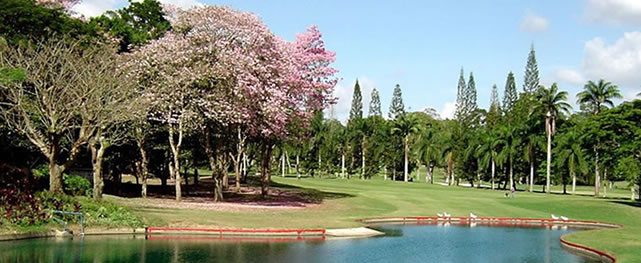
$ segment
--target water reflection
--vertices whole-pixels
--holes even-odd
[[[226,240],[205,236],[150,236],[149,240],[142,236],[106,236],[102,237],[88,236],[83,239],[39,239],[0,243],[0,262],[200,262],[392,262],[588,262],[567,252],[560,247],[559,239],[560,235],[573,231],[566,229],[490,227],[479,225],[472,227],[444,223],[439,226],[389,225],[376,227],[388,233],[387,237],[378,238],[339,240],[297,240],[290,238],[280,238],[267,241],[248,238]]]

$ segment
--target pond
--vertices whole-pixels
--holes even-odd
[[[0,243],[0,262],[306,262],[486,262],[593,262],[588,259],[577,256],[563,249],[559,241],[560,236],[576,230],[564,229],[470,226],[381,225],[376,228],[389,234],[376,238],[327,240],[317,239],[298,241],[294,239],[280,238],[265,240],[248,238],[220,240],[214,237],[200,236],[151,236],[147,239],[142,236],[88,236],[83,238],[67,239],[34,239]]]

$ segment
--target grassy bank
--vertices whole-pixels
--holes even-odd
[[[568,240],[614,253],[621,262],[632,261],[641,257],[641,208],[635,203],[621,199],[595,199],[589,196],[577,196],[519,192],[515,198],[504,198],[504,191],[493,191],[485,189],[473,189],[462,187],[451,187],[421,183],[409,183],[386,181],[379,179],[364,181],[356,179],[351,180],[306,178],[302,179],[274,177],[275,184],[281,187],[294,189],[322,199],[322,203],[306,208],[282,209],[246,209],[227,211],[192,209],[174,209],[150,207],[136,199],[115,199],[120,203],[125,205],[152,225],[240,227],[245,228],[327,227],[351,227],[361,225],[355,220],[368,217],[434,215],[438,212],[446,211],[453,215],[467,215],[471,212],[481,216],[530,217],[550,218],[550,214],[564,215],[573,219],[593,220],[621,224],[624,228],[578,232],[569,236]],[[625,191],[621,190],[614,195],[625,196]],[[581,189],[587,193],[589,188]]]

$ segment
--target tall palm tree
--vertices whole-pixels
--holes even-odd
[[[418,159],[425,163],[427,172],[426,173],[426,182],[433,184],[433,168],[436,162],[440,159],[441,145],[438,135],[432,127],[428,127],[428,128],[421,132],[417,147],[417,151]]]
[[[404,152],[404,181],[408,183],[408,170],[409,140],[410,136],[419,132],[419,124],[417,119],[412,115],[402,114],[398,119],[394,121],[392,132],[394,134],[399,135],[403,138]]]
[[[584,108],[590,111],[595,115],[597,115],[603,110],[614,106],[612,99],[623,98],[618,87],[610,82],[600,79],[597,83],[590,81],[584,86],[584,90],[577,94],[577,102]],[[599,162],[598,141],[594,148],[595,156],[595,197],[598,197],[600,184],[599,166]]]
[[[537,150],[539,148],[544,148],[545,143],[541,136],[537,134],[529,134],[525,139],[524,156],[525,160],[529,163],[530,168],[529,187],[529,192],[533,192],[535,165]]]
[[[497,132],[493,131],[485,132],[481,135],[481,142],[477,149],[476,153],[480,160],[479,164],[481,168],[486,169],[491,168],[491,189],[494,190],[495,188],[495,179],[497,160],[499,154],[498,150],[502,142],[499,138]]]
[[[610,82],[601,79],[597,82],[589,81],[585,85],[583,90],[577,94],[577,102],[583,107],[591,112],[595,115],[597,115],[602,111],[610,107],[614,107],[613,99],[621,99],[622,96],[618,87]]]
[[[569,114],[571,107],[567,102],[568,93],[564,91],[559,91],[556,83],[553,83],[549,89],[541,86],[537,92],[536,96],[538,103],[536,106],[536,111],[545,115],[545,124],[547,139],[547,158],[546,181],[546,192],[550,194],[550,178],[551,170],[552,148],[552,138],[556,130],[556,120],[564,113]]]
[[[562,135],[559,139],[559,143],[557,147],[558,157],[558,163],[562,166],[567,166],[569,170],[570,175],[572,179],[572,194],[575,194],[576,186],[576,172],[577,170],[583,174],[587,173],[587,164],[584,158],[583,151],[581,148],[581,144],[579,136],[576,131],[570,130]],[[566,193],[566,190],[564,186],[564,193]]]
[[[497,161],[499,164],[503,164],[507,163],[509,172],[509,178],[510,188],[515,187],[514,182],[514,158],[518,153],[518,147],[520,143],[520,138],[517,127],[511,126],[503,126],[499,131],[499,137],[497,143],[496,141],[497,146],[500,146],[500,150],[497,156]]]

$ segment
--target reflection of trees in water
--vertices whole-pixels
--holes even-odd
[[[177,237],[168,237],[168,239],[154,240],[145,240],[144,236],[132,237],[114,236],[104,237],[86,237],[82,239],[39,239],[15,241],[3,243],[0,253],[0,262],[92,262],[96,263],[107,262],[226,262],[232,263],[237,262],[260,261],[261,255],[286,256],[288,248],[294,244],[286,242],[271,242],[247,241],[219,240],[212,238],[200,237],[201,239],[188,240]]]

